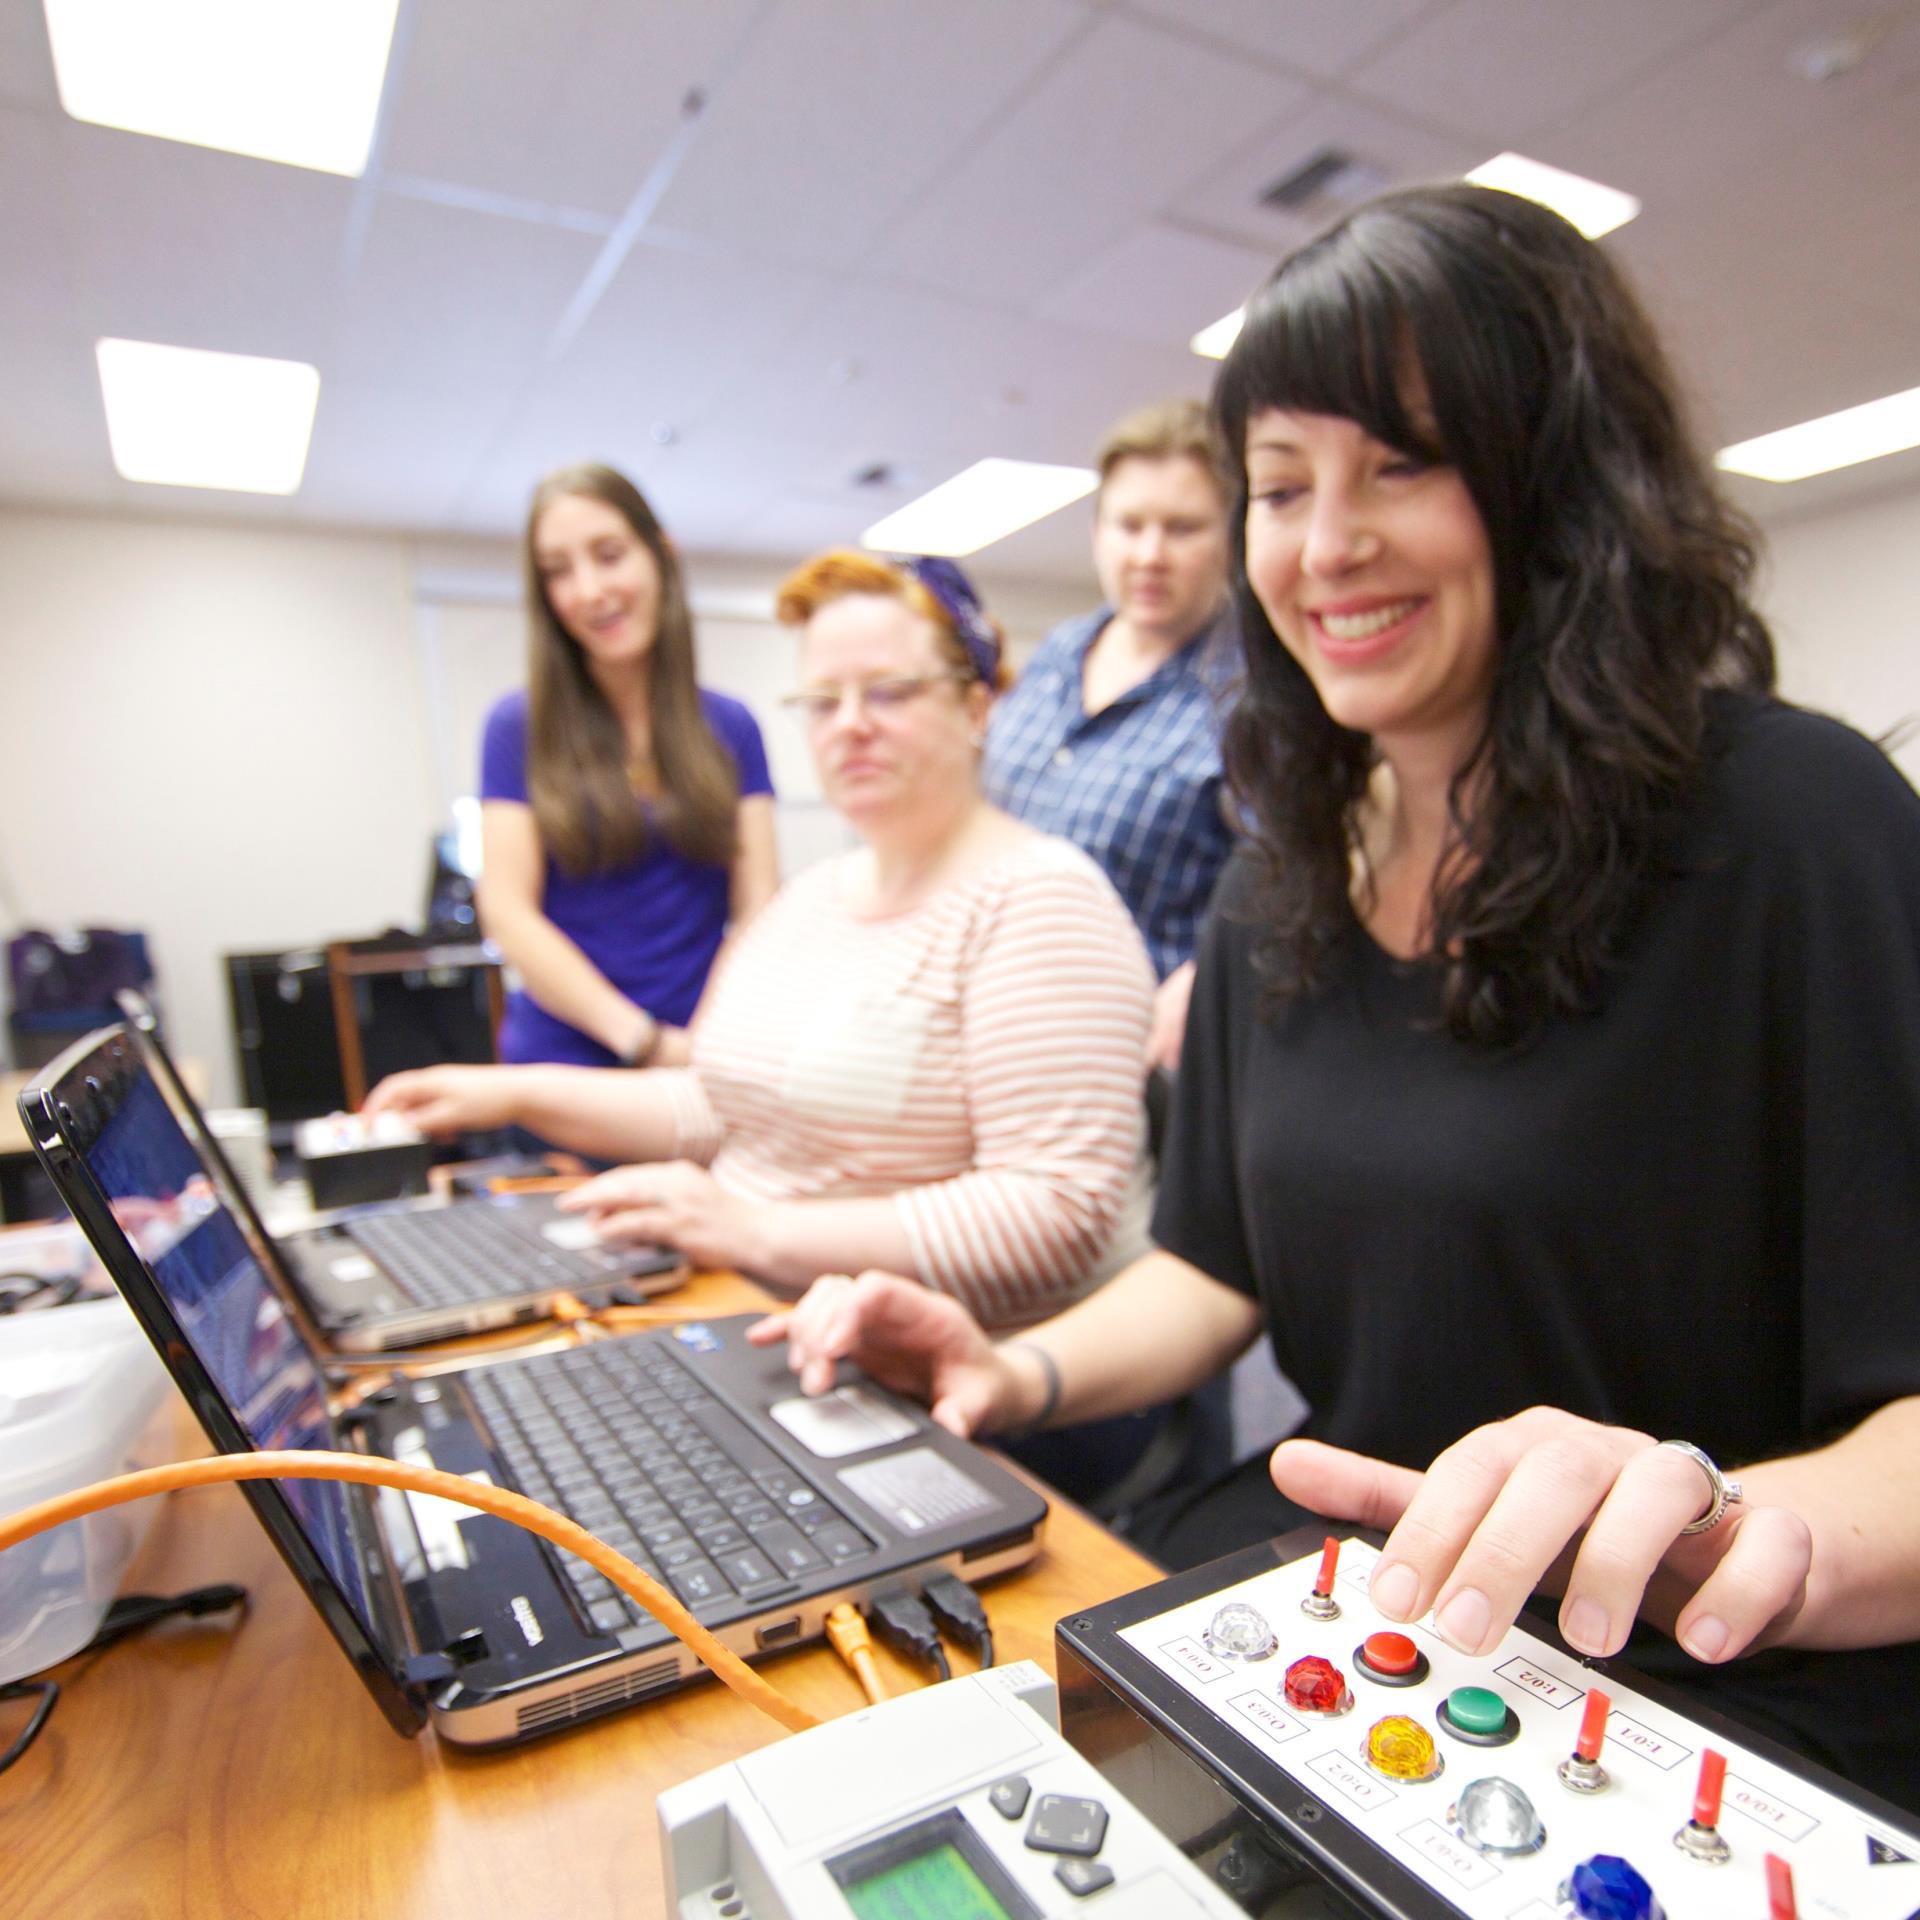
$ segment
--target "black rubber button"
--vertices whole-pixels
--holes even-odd
[[[990,1791],[990,1804],[1004,1817],[1010,1820],[1019,1818],[1025,1811],[1030,1798],[1031,1791],[1029,1782],[1022,1776],[1011,1776],[995,1784]]]
[[[1114,1883],[1113,1870],[1098,1862],[1075,1858],[1059,1860],[1054,1870],[1055,1878],[1071,1893],[1077,1897],[1084,1897]]]
[[[1109,1817],[1106,1809],[1098,1800],[1053,1794],[1040,1796],[1024,1839],[1027,1847],[1036,1850],[1089,1857],[1097,1854],[1103,1843]]]

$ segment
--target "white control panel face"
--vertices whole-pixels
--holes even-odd
[[[1121,1638],[1217,1719],[1471,1920],[1557,1920],[1569,1910],[1560,1891],[1577,1865],[1599,1854],[1624,1858],[1651,1888],[1669,1920],[1766,1920],[1771,1912],[1766,1855],[1787,1863],[1802,1920],[1906,1920],[1920,1912],[1920,1834],[1871,1820],[1809,1781],[1514,1628],[1490,1657],[1459,1654],[1425,1622],[1402,1626],[1373,1612],[1367,1584],[1379,1553],[1362,1541],[1342,1540],[1332,1591],[1339,1618],[1313,1618],[1301,1610],[1321,1568],[1317,1553],[1118,1631]],[[1561,1783],[1559,1767],[1572,1756],[1595,1687],[1609,1696],[1598,1790],[1578,1792]],[[1308,1655],[1332,1664],[1352,1697],[1348,1710],[1328,1714],[1288,1702],[1287,1670]],[[1726,1858],[1696,1831],[1692,1853],[1674,1840],[1689,1825],[1704,1758],[1710,1748],[1726,1760],[1718,1832]],[[1373,1679],[1355,1652],[1381,1632],[1401,1641],[1381,1647],[1382,1673],[1414,1653],[1413,1669]],[[1306,1669],[1297,1691],[1327,1699],[1325,1672]],[[1413,1723],[1393,1730],[1368,1756],[1369,1733],[1391,1715]],[[1458,1714],[1483,1743],[1457,1736],[1450,1711],[1459,1688]],[[1471,1785],[1492,1779],[1508,1784],[1463,1797]],[[1261,1622],[1272,1629],[1272,1651],[1262,1654]],[[1253,1611],[1222,1619],[1220,1610],[1235,1603]]]
[[[1053,1688],[1036,1664],[1023,1662],[959,1678],[846,1715],[668,1790],[657,1800],[668,1879],[668,1912],[687,1920],[1032,1920],[1244,1920],[1241,1910],[1062,1739],[1052,1725]]]

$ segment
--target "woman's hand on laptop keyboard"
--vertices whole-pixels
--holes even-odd
[[[1031,1364],[995,1345],[958,1301],[896,1275],[869,1270],[856,1278],[831,1274],[818,1280],[794,1307],[765,1317],[748,1331],[749,1340],[759,1346],[786,1339],[789,1363],[805,1393],[817,1395],[833,1387],[837,1363],[851,1361],[875,1380],[928,1405],[934,1420],[962,1438],[1019,1425],[1046,1386],[1042,1378],[1037,1392]]]
[[[676,1247],[697,1267],[755,1270],[763,1263],[761,1224],[764,1205],[727,1192],[702,1166],[688,1160],[614,1168],[573,1189],[556,1203],[563,1211],[587,1213],[603,1241],[616,1244],[644,1243]]]

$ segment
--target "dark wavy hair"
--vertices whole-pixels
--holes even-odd
[[[1430,963],[1443,973],[1443,1023],[1459,1039],[1495,1048],[1523,1044],[1550,1015],[1592,1011],[1622,950],[1681,803],[1702,776],[1710,688],[1770,689],[1773,641],[1748,599],[1758,536],[1725,500],[1685,423],[1666,357],[1631,288],[1606,255],[1550,210],[1502,192],[1460,185],[1399,191],[1371,202],[1283,261],[1255,299],[1215,386],[1214,405],[1230,447],[1244,451],[1250,418],[1268,407],[1346,417],[1390,448],[1456,468],[1483,520],[1495,567],[1497,656],[1485,734],[1451,785],[1452,843],[1433,884]],[[1335,724],[1246,582],[1244,467],[1234,536],[1246,682],[1224,734],[1228,778],[1251,825],[1258,964],[1277,1003],[1313,990],[1353,923],[1351,891],[1362,805],[1377,755],[1370,737]]]

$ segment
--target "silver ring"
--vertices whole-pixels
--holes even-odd
[[[1671,1439],[1660,1442],[1661,1446],[1679,1451],[1697,1465],[1707,1478],[1710,1491],[1709,1505],[1698,1517],[1680,1529],[1681,1535],[1696,1535],[1710,1531],[1724,1518],[1729,1508],[1744,1502],[1742,1483],[1724,1475],[1718,1466],[1702,1449],[1684,1440]]]

